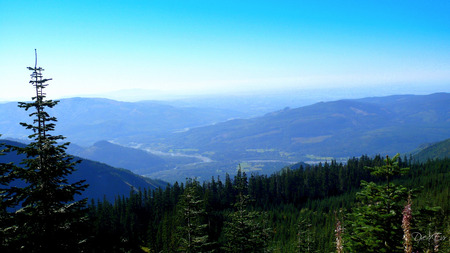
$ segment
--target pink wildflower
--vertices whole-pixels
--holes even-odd
[[[336,216],[337,223],[336,221],[336,226],[335,233],[336,231],[335,237],[336,235],[336,247],[337,253],[342,253],[343,251],[343,241],[342,236],[343,228],[339,219]]]
[[[402,225],[403,231],[404,233],[403,238],[404,252],[407,253],[411,253],[412,251],[412,238],[410,228],[411,230],[412,211],[411,207],[412,201],[411,202],[411,197],[409,194],[408,199],[408,201],[402,213],[403,214]]]

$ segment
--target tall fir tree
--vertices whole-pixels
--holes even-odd
[[[392,158],[386,157],[382,166],[366,167],[373,175],[386,178],[386,184],[378,185],[373,182],[368,183],[363,180],[361,184],[363,188],[357,195],[358,204],[349,215],[348,220],[348,230],[343,234],[346,237],[344,246],[348,252],[384,252],[389,253],[398,252],[402,252],[402,213],[409,191],[406,187],[392,183],[393,177],[407,173],[410,168],[400,168],[398,160],[399,154]]]
[[[208,235],[206,230],[207,224],[203,222],[206,214],[203,205],[203,200],[200,199],[198,191],[199,187],[200,187],[198,182],[194,180],[188,180],[186,183],[186,187],[178,204],[178,216],[180,224],[177,228],[178,235],[180,239],[179,242],[179,251],[187,253],[207,252],[210,245],[208,242]]]
[[[265,213],[257,211],[252,211],[248,210],[250,199],[250,195],[248,195],[248,183],[246,174],[239,169],[234,181],[234,186],[237,193],[236,200],[234,204],[234,211],[229,216],[229,220],[225,224],[224,230],[227,242],[223,249],[227,252],[239,253],[250,252],[267,252],[267,248],[270,237],[270,230],[267,226],[267,218]]]
[[[78,162],[68,155],[65,151],[69,143],[60,143],[65,137],[51,134],[55,127],[56,118],[49,115],[46,110],[54,107],[59,101],[47,100],[44,91],[51,79],[45,79],[42,74],[43,68],[37,66],[37,53],[36,55],[35,66],[27,68],[32,71],[30,83],[35,87],[36,96],[32,97],[32,102],[20,102],[19,107],[32,112],[28,115],[33,119],[32,123],[19,123],[33,133],[28,137],[31,141],[26,147],[9,146],[7,151],[26,156],[19,165],[3,164],[0,182],[5,182],[6,187],[1,188],[2,201],[10,207],[2,217],[8,222],[0,222],[1,230],[4,237],[3,242],[6,242],[5,250],[13,252],[81,252],[84,239],[83,228],[86,215],[86,200],[75,200],[75,195],[82,193],[87,187],[84,181],[80,181],[72,183],[68,182],[68,176],[75,171],[75,166]]]

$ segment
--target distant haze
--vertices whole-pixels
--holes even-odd
[[[450,77],[450,34],[449,1],[265,1],[206,0],[190,1],[181,0],[165,1],[36,1],[0,1],[0,66],[2,78],[0,84],[0,101],[29,99],[34,94],[29,83],[29,72],[26,67],[34,65],[34,49],[38,49],[38,65],[45,68],[44,77],[53,78],[47,93],[50,98],[96,95],[124,100],[174,98],[189,95],[233,94],[314,89],[322,89],[332,92],[337,89],[354,90],[358,92],[374,88],[374,95],[403,94],[419,94],[449,91]],[[121,90],[161,91],[158,96],[138,96]]]
[[[265,103],[269,103],[274,100],[283,99],[287,99],[285,106],[298,106],[321,101],[327,101],[339,99],[345,99],[403,94],[425,95],[440,92],[450,92],[450,82],[443,84],[426,85],[416,84],[403,84],[355,86],[329,87],[287,88],[279,88],[275,87],[263,89],[245,90],[226,90],[222,91],[176,92],[178,91],[171,92],[159,90],[137,89],[126,89],[101,93],[91,94],[78,94],[79,97],[97,97],[113,99],[113,100],[134,102],[138,101],[151,100],[173,101],[174,100],[198,100],[222,97],[239,97],[243,98],[250,97],[262,97]],[[288,101],[296,99],[303,100],[293,104]]]

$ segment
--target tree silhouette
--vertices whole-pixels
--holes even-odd
[[[44,79],[42,74],[43,68],[37,66],[37,53],[35,66],[27,68],[32,71],[30,83],[34,86],[36,93],[31,102],[19,102],[19,107],[32,112],[28,115],[33,119],[32,123],[19,123],[33,132],[29,137],[31,143],[24,147],[12,146],[7,147],[7,152],[14,152],[25,157],[20,164],[2,164],[1,182],[7,187],[1,188],[2,202],[10,208],[4,209],[1,222],[5,251],[18,252],[79,252],[83,239],[81,227],[83,226],[86,214],[86,200],[75,200],[75,195],[82,193],[87,187],[83,180],[70,184],[67,177],[74,172],[77,161],[73,161],[73,157],[67,155],[65,151],[69,143],[58,143],[65,138],[60,135],[50,135],[55,128],[56,118],[49,115],[46,110],[57,105],[58,101],[46,100],[44,90],[48,86],[47,82],[52,79]]]

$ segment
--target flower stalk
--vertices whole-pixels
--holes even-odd
[[[412,206],[411,194],[409,194],[407,204],[406,204],[402,213],[403,214],[402,223],[402,228],[404,233],[403,236],[403,240],[404,252],[407,253],[412,253],[412,242],[411,229],[412,211],[411,204]]]

